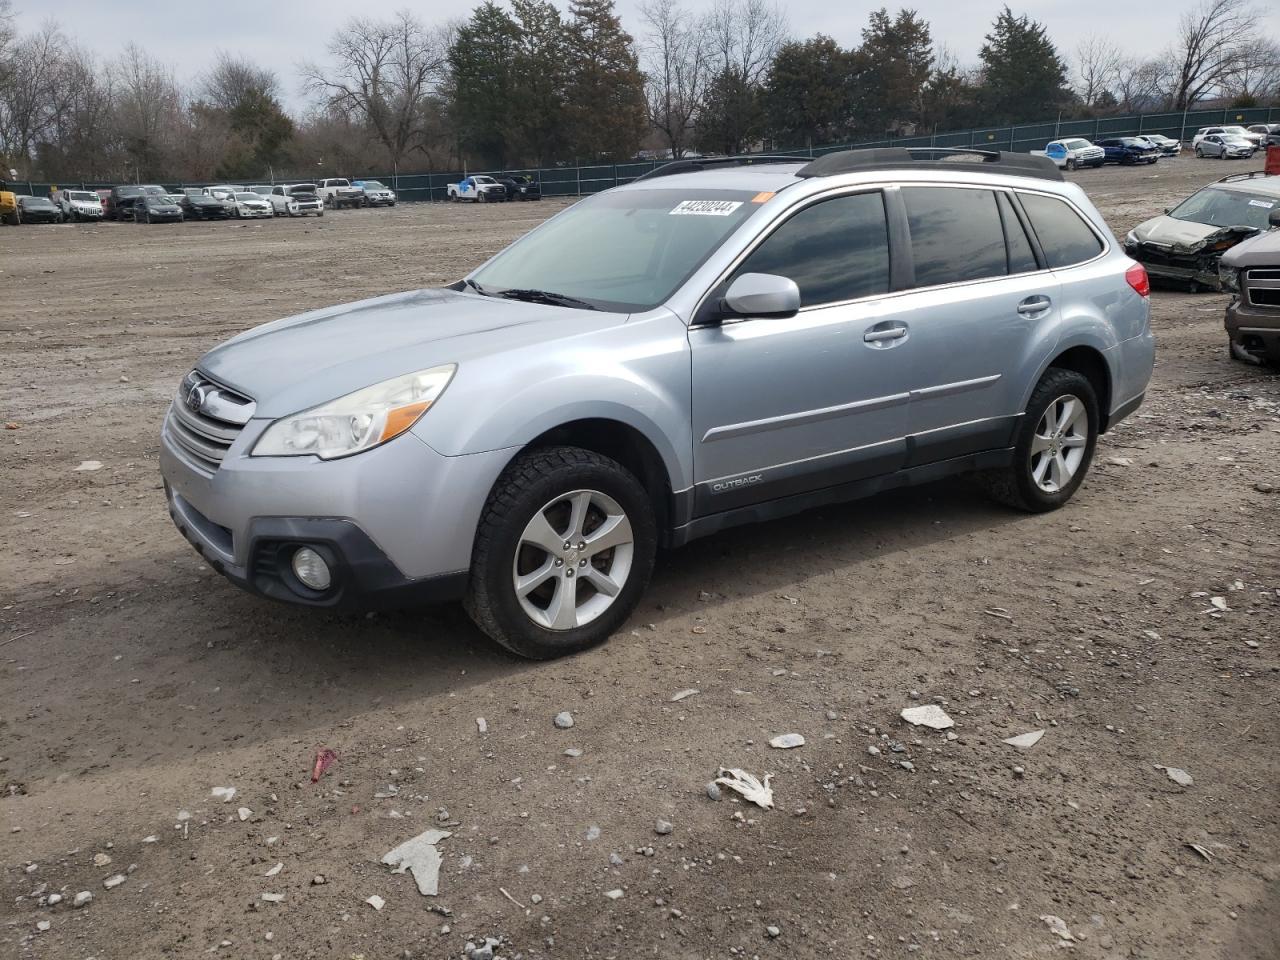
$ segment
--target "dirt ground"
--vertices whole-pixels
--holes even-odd
[[[467,939],[502,938],[501,958],[1009,957],[1280,958],[1280,492],[1280,396],[1280,375],[1227,360],[1222,296],[1158,290],[1153,299],[1159,361],[1145,406],[1101,442],[1092,475],[1069,506],[1044,517],[1014,514],[951,482],[718,535],[664,557],[638,614],[607,646],[558,663],[519,663],[486,641],[455,607],[367,617],[329,616],[255,600],[211,573],[169,524],[156,465],[161,418],[178,381],[206,348],[253,324],[322,305],[452,280],[560,205],[422,206],[331,214],[321,220],[145,226],[107,224],[0,229],[0,419],[19,425],[0,434],[0,884],[0,956],[65,960],[216,956],[240,958],[462,958]],[[1187,159],[1076,174],[1118,234],[1223,173],[1261,165]],[[440,895],[430,899],[378,861],[393,846],[444,822]],[[777,809],[768,812],[704,792],[720,765],[771,774]],[[955,739],[901,722],[903,707],[938,702],[956,719]],[[317,785],[308,776],[318,746],[340,755]],[[1041,728],[1045,737],[1024,753],[1000,741]],[[795,751],[770,749],[768,739],[792,731],[808,740]],[[1192,785],[1175,784],[1162,766],[1188,771]],[[561,710],[573,711],[572,730],[552,726]],[[209,795],[223,785],[238,791],[228,804]]]

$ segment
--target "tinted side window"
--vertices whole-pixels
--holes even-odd
[[[1039,270],[1032,247],[1024,229],[1015,212],[1007,194],[1000,193],[996,196],[1008,243],[1008,273],[1015,274]]]
[[[906,205],[917,286],[930,286],[1006,275],[1007,270],[1005,240],[994,191],[943,187],[904,187],[901,192]]]
[[[844,301],[887,292],[889,288],[889,258],[886,216],[882,196],[879,191],[833,198],[805,208],[782,224],[744,262],[735,273],[769,273],[789,277],[800,287],[802,306]]]
[[[1019,197],[1040,243],[1049,267],[1060,268],[1090,260],[1103,251],[1103,245],[1095,233],[1067,203],[1057,198],[1034,194],[1022,193]]]

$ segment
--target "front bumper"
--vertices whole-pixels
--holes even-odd
[[[1125,244],[1125,251],[1128,256],[1142,263],[1151,277],[1197,283],[1213,289],[1219,289],[1218,261],[1224,251],[1207,252],[1182,252],[1172,248],[1140,241],[1135,244]]]
[[[1241,297],[1235,297],[1226,309],[1224,325],[1229,337],[1232,355],[1247,362],[1280,364],[1280,309],[1256,308],[1244,302]]]
[[[178,528],[214,568],[239,585],[257,594],[304,605],[358,608],[401,606],[456,597],[467,577],[475,532],[488,493],[512,453],[504,450],[454,457],[441,456],[412,432],[357,455],[327,462],[308,457],[251,457],[247,455],[270,422],[252,419],[230,446],[217,469],[193,459],[175,440],[167,418],[159,456],[170,512]],[[305,545],[318,550],[335,572],[333,587],[323,595],[301,588],[288,565],[293,549]]]

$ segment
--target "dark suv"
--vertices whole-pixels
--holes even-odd
[[[506,200],[532,201],[541,199],[540,184],[528,175],[514,175],[507,177],[498,177],[496,181],[506,189]]]
[[[1237,359],[1252,363],[1280,363],[1280,202],[1268,214],[1269,231],[1237,245],[1222,256],[1219,266],[1221,284],[1234,295],[1226,310],[1225,325],[1228,334],[1230,355]]]
[[[107,196],[105,206],[105,219],[123,220],[132,219],[132,204],[139,198],[145,196],[146,192],[142,186],[134,185],[114,186]]]

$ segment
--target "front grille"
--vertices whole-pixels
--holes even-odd
[[[192,371],[182,382],[175,397],[165,424],[166,431],[175,444],[198,466],[211,473],[219,468],[227,452],[255,410],[255,402],[196,371]]]
[[[1280,308],[1280,268],[1254,268],[1245,271],[1243,282],[1245,292],[1250,305],[1268,308]]]

